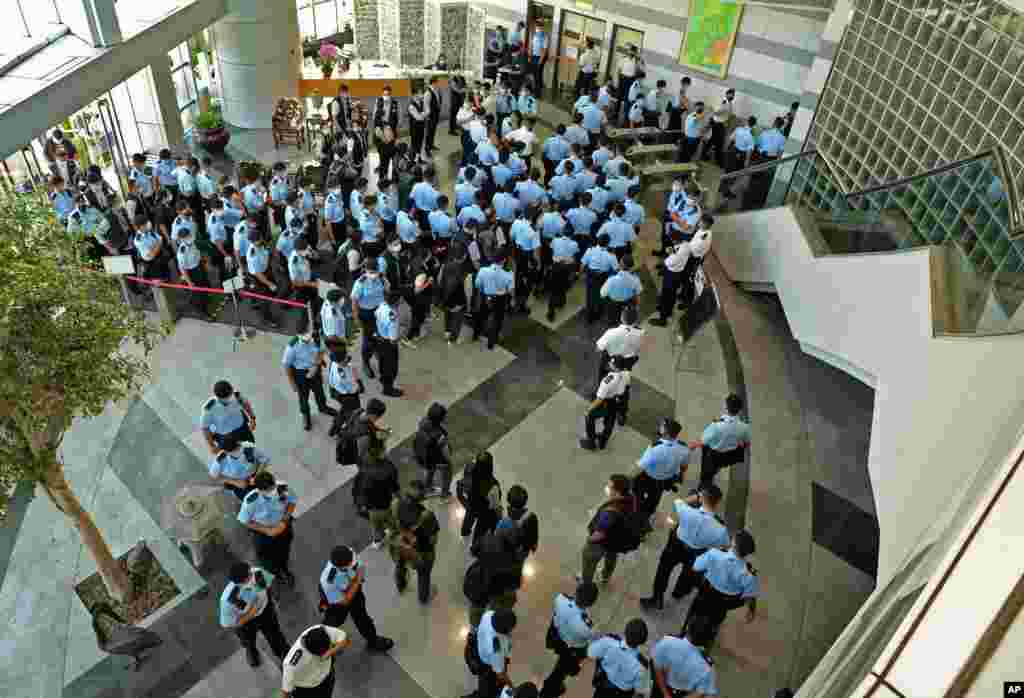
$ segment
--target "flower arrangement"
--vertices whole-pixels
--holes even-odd
[[[320,68],[325,79],[329,78],[333,72],[338,59],[339,51],[337,46],[328,42],[322,42],[316,56],[315,61]]]

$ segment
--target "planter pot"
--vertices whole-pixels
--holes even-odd
[[[223,152],[230,139],[230,134],[224,126],[207,129],[197,127],[195,130],[198,145],[210,152],[217,153]]]
[[[324,69],[322,69],[322,73],[323,77],[324,80],[330,79],[334,71],[333,65],[330,70]]]

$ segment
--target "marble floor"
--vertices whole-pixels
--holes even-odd
[[[153,378],[143,393],[73,426],[63,451],[71,481],[118,555],[144,537],[182,590],[171,606],[146,623],[166,641],[137,673],[97,649],[86,611],[70,589],[93,570],[74,533],[44,497],[26,498],[11,528],[0,529],[0,550],[9,558],[0,588],[0,612],[11,621],[0,642],[0,695],[12,698],[276,696],[281,676],[271,661],[250,670],[234,636],[217,626],[216,603],[231,561],[253,559],[247,536],[228,516],[224,521],[226,544],[196,568],[174,547],[163,520],[167,503],[183,485],[205,481],[207,453],[197,429],[199,410],[214,381],[226,377],[252,401],[259,417],[258,444],[271,455],[274,470],[300,496],[292,565],[300,584],[281,593],[279,616],[289,640],[316,621],[316,578],[331,547],[343,542],[359,550],[368,567],[367,602],[381,632],[397,639],[390,655],[367,654],[360,640],[339,660],[337,696],[380,698],[447,698],[465,693],[473,684],[460,657],[467,610],[460,584],[468,558],[458,535],[459,505],[432,501],[443,526],[431,603],[422,607],[411,593],[397,594],[385,552],[369,548],[369,528],[351,511],[351,470],[336,466],[326,418],[315,417],[312,433],[302,432],[296,402],[281,374],[280,357],[289,336],[255,329],[247,342],[234,342],[231,325],[184,318],[152,353]],[[672,329],[649,327],[643,357],[636,369],[629,424],[617,430],[606,452],[579,450],[583,410],[593,388],[597,328],[586,326],[580,315],[582,296],[577,288],[554,323],[543,318],[536,300],[531,316],[510,318],[498,348],[490,352],[477,343],[447,347],[434,321],[418,350],[402,349],[399,382],[408,393],[401,399],[387,399],[392,458],[404,483],[416,476],[410,448],[416,425],[432,401],[446,403],[457,464],[464,464],[478,450],[491,449],[502,485],[525,485],[541,526],[541,542],[518,602],[512,677],[540,681],[554,662],[542,643],[554,592],[572,590],[587,521],[601,501],[607,475],[630,472],[662,416],[675,415],[691,439],[718,414],[727,391],[766,388],[739,330],[717,318],[683,345]],[[747,626],[738,617],[728,620],[714,653],[722,695],[766,695],[779,686],[799,683],[810,657],[819,656],[852,616],[873,583],[869,575],[830,549],[829,538],[814,543],[810,512],[798,532],[787,528],[790,500],[777,494],[778,482],[810,494],[815,485],[829,492],[840,479],[794,469],[755,450],[751,462],[724,475],[727,521],[737,526],[753,515],[758,538],[765,595],[758,620]],[[664,498],[655,533],[641,549],[624,559],[595,607],[595,625],[602,631],[620,631],[629,618],[641,616],[651,625],[652,642],[678,628],[686,600],[652,616],[641,612],[637,598],[646,595],[669,524],[670,497]],[[838,415],[818,408],[829,428],[821,445],[811,444],[802,454],[827,468],[830,449],[845,449],[846,471],[867,460],[860,419],[843,425]],[[794,405],[771,417],[751,410],[758,443],[803,438],[799,391],[793,387]],[[639,257],[644,260],[642,310],[652,312],[657,284],[650,255],[658,233],[653,222],[642,230]],[[811,604],[778,563],[805,555],[818,579]],[[588,668],[568,689],[571,698],[591,692]],[[648,218],[657,218],[660,192],[648,192]],[[861,398],[836,408],[862,414],[866,406]],[[698,465],[695,458],[683,487],[695,484]],[[440,169],[446,188],[451,185],[449,164]],[[728,322],[755,322],[737,313]],[[844,602],[827,604],[830,590]],[[266,134],[251,134],[253,149]],[[371,381],[370,395],[379,395],[379,383]],[[785,371],[771,379],[793,382]],[[840,387],[841,378],[823,377]]]

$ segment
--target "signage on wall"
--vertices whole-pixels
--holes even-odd
[[[575,0],[575,7],[580,10],[588,11],[589,12],[593,12],[594,9],[592,0]]]

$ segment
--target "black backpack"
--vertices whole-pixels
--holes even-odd
[[[359,419],[365,411],[361,407],[352,412],[340,432],[338,443],[336,449],[336,462],[340,465],[358,463],[358,452],[357,439],[359,435],[356,431],[359,423]]]
[[[467,569],[464,577],[463,588],[464,596],[474,605],[479,606],[483,606],[487,603],[489,594],[489,579],[485,569],[481,561],[478,559],[472,562]]]
[[[643,541],[647,533],[648,516],[640,511],[624,512],[611,510],[614,518],[612,525],[607,531],[607,538],[601,543],[609,552],[622,553],[627,553],[637,550]],[[604,504],[598,512],[610,510],[608,506]]]

